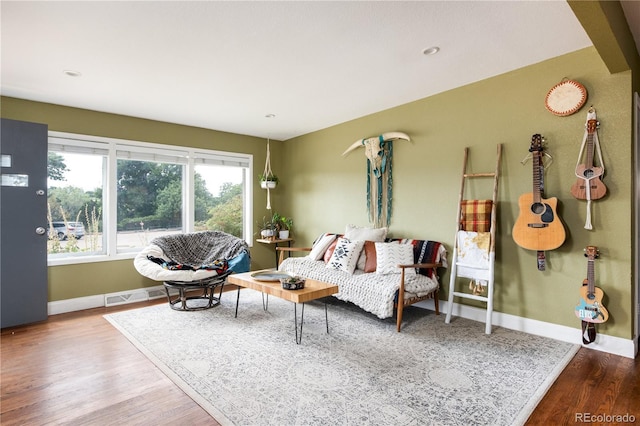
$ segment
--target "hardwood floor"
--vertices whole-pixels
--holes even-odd
[[[547,393],[530,417],[525,425],[570,425],[584,423],[616,425],[640,424],[640,357],[631,359],[589,349],[581,348]],[[587,417],[593,420],[586,421]]]
[[[2,330],[0,345],[0,425],[34,425],[57,424],[90,425],[166,425],[170,424],[213,425],[219,424],[163,374],[122,335],[101,316],[107,313],[165,302],[161,300],[107,308],[100,308],[52,316],[45,322]],[[581,415],[634,416],[636,424],[640,423],[640,357],[633,360],[582,348],[549,391],[529,419],[527,425],[559,425],[580,423],[575,415]],[[630,424],[622,422],[609,421],[605,424]]]
[[[177,387],[123,336],[101,316],[107,313],[149,305],[154,302],[145,302],[122,307],[100,308],[52,316],[45,322],[2,330],[1,344],[0,425],[44,425],[55,424],[90,425],[159,425],[178,424],[201,425],[219,425],[205,411]],[[165,299],[155,303],[166,303]]]

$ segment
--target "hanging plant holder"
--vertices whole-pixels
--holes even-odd
[[[274,189],[277,185],[277,181],[269,180],[261,180],[260,183],[262,189]]]
[[[267,138],[267,147],[265,165],[264,171],[262,175],[260,175],[260,184],[262,188],[267,190],[267,202],[266,209],[271,210],[270,195],[270,190],[276,188],[278,181],[278,176],[274,175],[271,169],[270,158],[270,142]]]

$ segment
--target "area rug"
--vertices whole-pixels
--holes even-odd
[[[246,289],[241,291],[238,315],[235,319],[236,292],[225,293],[219,306],[206,311],[184,312],[174,311],[164,304],[104,316],[174,382],[223,425],[522,425],[542,397],[576,352],[579,346],[497,327],[491,335],[484,334],[484,324],[458,318],[446,325],[443,316],[414,306],[405,311],[402,333],[396,333],[394,319],[382,320],[336,298],[327,298],[329,335],[326,331],[324,303],[319,301],[305,304],[302,342],[295,344],[294,304],[270,296],[265,312],[261,293]],[[297,306],[298,319],[302,310]]]

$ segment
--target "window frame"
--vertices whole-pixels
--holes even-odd
[[[194,232],[195,220],[195,165],[200,164],[228,165],[243,168],[243,239],[252,247],[253,223],[252,219],[253,205],[253,165],[253,154],[230,152],[191,147],[128,140],[106,137],[84,135],[54,131],[48,131],[48,151],[51,147],[70,146],[69,152],[101,153],[106,156],[106,166],[103,172],[103,210],[102,214],[105,250],[103,254],[71,256],[52,259],[48,257],[48,266],[124,260],[134,258],[140,250],[117,253],[117,159],[123,159],[124,151],[129,151],[134,154],[134,160],[140,156],[151,155],[158,159],[173,157],[179,158],[178,163],[183,165],[183,211],[182,232]],[[74,146],[78,151],[72,150]],[[53,152],[65,152],[57,150]]]

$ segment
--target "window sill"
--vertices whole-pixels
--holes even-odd
[[[53,259],[49,258],[47,262],[47,266],[58,266],[78,264],[91,263],[126,260],[135,258],[138,252],[128,252],[110,256],[106,255],[71,256],[67,257],[62,257]]]

